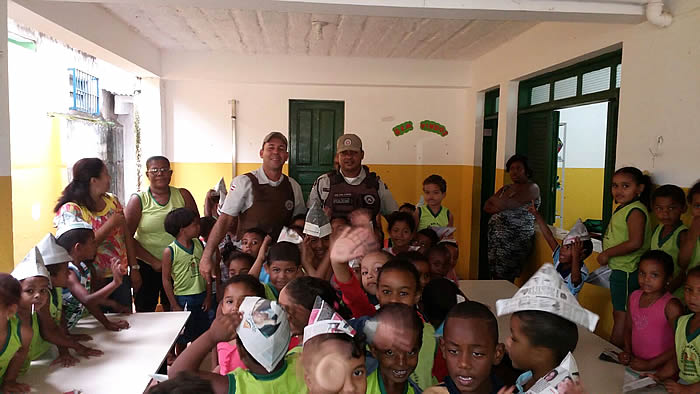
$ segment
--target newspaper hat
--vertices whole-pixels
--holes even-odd
[[[294,230],[286,227],[283,227],[277,240],[277,242],[289,242],[297,245],[301,244],[303,240],[301,236]]]
[[[11,274],[14,278],[20,281],[35,276],[43,276],[50,280],[50,276],[48,271],[45,266],[40,251],[35,245],[27,254],[19,264],[14,269]]]
[[[242,320],[236,331],[239,338],[242,342],[249,354],[270,373],[275,367],[286,355],[291,337],[290,326],[285,312],[276,302],[258,297],[245,297],[238,310],[243,314]]]
[[[85,221],[74,212],[64,211],[59,215],[55,216],[53,220],[54,227],[58,228],[57,229],[56,234],[56,238],[60,238],[60,236],[69,231],[75,229],[87,229],[94,230],[91,224]]]
[[[319,238],[322,238],[330,235],[332,230],[329,219],[323,210],[314,202],[311,207],[306,216],[303,233],[309,235]]]
[[[563,241],[563,245],[567,245],[573,243],[577,237],[582,241],[591,240],[591,237],[581,219],[579,218],[566,236]]]
[[[356,331],[330,306],[319,296],[317,296],[309,318],[308,324],[304,329],[304,334],[303,345],[312,338],[319,335],[339,333],[354,337]]]
[[[496,302],[497,315],[500,316],[516,312],[532,310],[548,312],[585,327],[593,332],[599,319],[598,315],[581,307],[576,298],[569,290],[561,277],[552,264],[546,263],[509,299],[501,299]]]
[[[453,235],[456,230],[456,227],[448,227],[430,226],[429,228],[433,230],[437,235],[439,239],[444,239],[449,237]]]
[[[68,253],[63,247],[57,244],[56,239],[50,232],[36,245],[41,255],[45,266],[56,264],[71,262],[73,261],[72,257]]]

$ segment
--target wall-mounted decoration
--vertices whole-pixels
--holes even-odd
[[[405,122],[400,124],[396,126],[392,129],[395,135],[395,136],[399,136],[405,134],[414,129],[412,121],[407,121]]]
[[[432,132],[438,134],[443,137],[447,136],[448,132],[446,128],[441,124],[434,121],[429,120],[425,120],[420,123],[420,128],[425,131]]]

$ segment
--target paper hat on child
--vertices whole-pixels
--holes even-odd
[[[33,247],[24,258],[14,269],[11,274],[16,280],[21,280],[36,276],[43,276],[50,280],[50,275],[44,264],[41,254],[37,247]]]
[[[283,227],[278,238],[277,242],[289,242],[297,245],[302,243],[303,239],[295,230],[287,228],[288,227]]]
[[[497,300],[496,305],[497,315],[500,316],[516,312],[532,310],[548,312],[585,327],[593,332],[599,319],[598,315],[581,307],[576,298],[570,291],[561,277],[552,264],[544,264],[515,294],[512,298]]]
[[[435,232],[439,239],[446,239],[452,236],[456,230],[456,228],[454,227],[448,227],[430,226],[429,228]]]
[[[53,220],[54,227],[58,228],[57,229],[56,234],[56,238],[58,238],[62,235],[71,230],[76,229],[88,229],[93,230],[93,226],[85,221],[74,212],[64,211],[59,215],[55,216]]]
[[[237,329],[237,335],[250,355],[270,373],[275,367],[286,355],[291,337],[290,326],[285,312],[276,302],[258,297],[245,297],[238,310],[243,314],[242,320]]]
[[[587,230],[587,229],[579,218],[566,236],[563,241],[563,245],[568,245],[574,242],[577,237],[581,241],[591,240],[591,237]]]
[[[305,345],[307,341],[316,336],[326,334],[345,334],[353,338],[356,332],[331,306],[330,306],[319,296],[317,296],[307,325],[304,329],[304,338],[303,342]]]
[[[311,207],[306,216],[303,233],[309,235],[319,238],[322,238],[330,235],[332,230],[329,219],[321,207],[315,202],[314,202]]]
[[[36,245],[46,266],[63,263],[71,262],[73,259],[63,247],[57,244],[56,239],[50,232]]]

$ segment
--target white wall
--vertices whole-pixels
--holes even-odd
[[[607,110],[608,104],[604,102],[560,110],[560,123],[566,123],[565,168],[605,168],[605,151],[607,116]]]
[[[261,57],[239,57],[225,64],[212,62],[210,57],[199,58],[165,55],[163,69],[171,79],[165,82],[166,153],[174,162],[231,162],[231,128],[229,99],[238,100],[237,134],[238,162],[260,162],[259,151],[262,137],[273,129],[287,134],[289,119],[289,99],[341,100],[345,102],[345,131],[360,135],[365,146],[367,164],[465,164],[472,161],[472,148],[467,146],[468,128],[466,124],[467,66],[460,62],[403,61],[374,59],[317,58],[313,61],[292,57],[261,60]],[[419,129],[419,122],[426,119],[437,121],[447,127],[449,135],[445,138]],[[396,138],[392,131],[393,127],[407,120],[413,121],[415,130]],[[279,83],[259,82],[264,79],[278,79]],[[215,80],[190,80],[198,76]]]
[[[700,101],[700,0],[671,3],[675,21],[670,27],[663,29],[644,23],[636,25],[553,23],[542,23],[474,61],[472,65],[474,94],[501,84],[502,108],[506,107],[503,99],[514,92],[504,88],[513,86],[512,82],[574,63],[610,50],[623,47],[623,65],[618,124],[617,167],[632,165],[651,172],[654,184],[673,183],[687,188],[697,180],[700,161],[697,151],[700,141],[698,111]],[[502,111],[499,118],[499,145],[497,165],[503,169],[506,160],[514,152],[516,123],[513,112]],[[660,151],[662,155],[653,162],[648,150],[659,135],[664,137],[664,143]],[[471,123],[476,118],[470,110],[467,123]]]

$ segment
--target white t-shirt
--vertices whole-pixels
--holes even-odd
[[[329,175],[325,174],[320,176],[314,184],[308,199],[308,207],[310,208],[315,201],[321,207],[328,197],[330,186],[330,180]],[[378,193],[380,201],[380,212],[384,215],[390,214],[398,210],[398,206],[392,194],[382,180],[378,178]],[[361,168],[360,174],[354,178],[350,178],[343,175],[341,170],[340,172],[344,179],[348,184],[353,186],[361,184],[365,179],[367,175],[364,168]]]
[[[239,175],[232,180],[229,192],[224,202],[221,212],[234,217],[247,210],[253,205],[252,181],[245,175]],[[306,207],[300,185],[293,178],[288,177],[291,184],[294,196],[294,208],[293,215],[301,214],[306,212]],[[277,187],[282,183],[284,175],[278,181],[272,182],[265,174],[262,167],[250,172],[257,178],[259,184],[269,184],[270,186]]]

